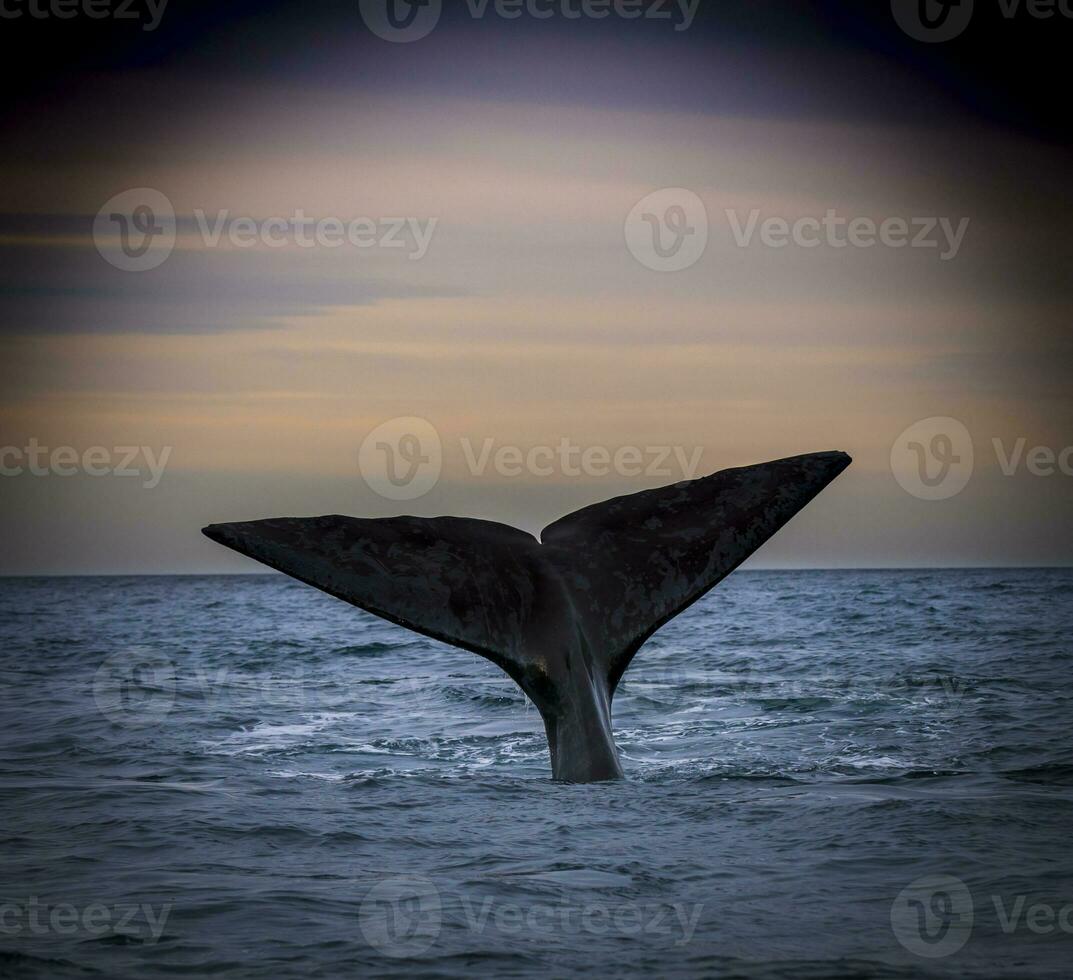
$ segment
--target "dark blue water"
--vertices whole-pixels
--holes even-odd
[[[738,573],[652,639],[635,660],[613,705],[627,782],[581,786],[552,784],[540,717],[505,676],[473,655],[421,639],[282,576],[0,580],[0,648],[3,654],[0,973],[22,976],[236,977],[633,975],[757,977],[1067,977],[1073,956],[1073,714],[1070,703],[1073,570]]]

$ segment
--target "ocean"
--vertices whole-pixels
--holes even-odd
[[[633,661],[614,702],[615,730],[628,778],[615,784],[554,784],[540,716],[507,677],[475,655],[416,636],[282,576],[25,578],[0,580],[0,647],[2,655],[0,974],[24,977],[259,977],[632,975],[743,977],[1066,977],[1073,957],[1073,713],[1070,702],[1073,569],[739,572],[654,636]]]

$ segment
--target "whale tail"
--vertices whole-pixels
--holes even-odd
[[[211,525],[202,530],[209,538],[389,621],[488,658],[516,680],[548,719],[569,717],[577,700],[593,697],[608,708],[617,684],[641,645],[661,626],[709,591],[782,527],[851,463],[846,454],[826,451],[718,472],[706,477],[603,501],[561,518],[542,530],[541,539],[504,524],[456,517],[368,519],[335,516],[273,519]]]

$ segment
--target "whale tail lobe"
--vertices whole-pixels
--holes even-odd
[[[539,540],[518,529],[492,522],[454,517],[369,519],[345,517],[285,518],[211,525],[203,530],[209,538],[389,621],[488,658],[518,682],[569,745],[569,719],[586,720],[578,704],[593,698],[608,709],[616,686],[639,648],[658,628],[705,594],[772,536],[851,462],[846,454],[828,451],[722,471],[706,477],[603,501],[563,517],[545,528]]]

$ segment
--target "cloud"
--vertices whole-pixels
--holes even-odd
[[[10,237],[0,250],[0,330],[6,334],[67,333],[209,333],[266,328],[295,317],[319,315],[330,308],[368,306],[387,299],[457,295],[459,291],[401,282],[363,272],[363,256],[354,249],[310,252],[176,248],[160,268],[143,272],[129,272],[110,267],[89,243],[71,244],[66,236],[87,220],[76,216],[52,216],[46,223],[57,244],[42,244],[38,235],[32,244],[13,244]],[[0,228],[16,223],[0,220]]]

